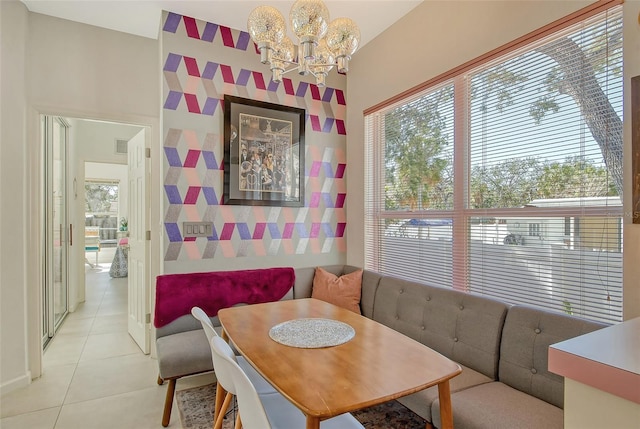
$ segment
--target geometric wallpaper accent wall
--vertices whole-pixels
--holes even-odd
[[[332,80],[333,87],[321,88],[295,73],[288,74],[279,85],[274,83],[267,68],[260,68],[259,56],[248,33],[164,11],[161,39],[162,47],[163,98],[164,200],[165,261],[198,260],[245,257],[283,256],[317,254],[321,265],[323,254],[346,253],[345,231],[346,227],[346,125],[345,77],[340,75]],[[224,148],[223,136],[224,98],[226,94],[305,109],[305,205],[301,208],[254,206],[226,206],[222,204]],[[185,238],[181,235],[183,221],[209,221],[213,223],[213,233],[210,237]]]

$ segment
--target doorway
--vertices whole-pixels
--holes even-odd
[[[61,117],[42,115],[42,133],[45,152],[51,152],[46,161],[47,178],[55,178],[64,183],[55,186],[60,189],[45,205],[47,236],[44,253],[51,262],[45,266],[45,289],[43,293],[43,311],[52,306],[53,313],[43,313],[43,347],[55,337],[55,331],[63,325],[65,315],[73,313],[85,300],[85,272],[87,259],[94,262],[103,262],[94,255],[88,259],[86,238],[88,221],[86,217],[86,184],[96,179],[102,180],[104,184],[119,184],[118,200],[110,202],[110,208],[101,207],[93,216],[105,221],[94,227],[97,231],[97,245],[115,249],[122,235],[120,229],[123,219],[129,219],[127,194],[121,191],[129,182],[128,171],[129,159],[127,145],[134,137],[140,140],[143,148],[150,143],[149,126],[67,117]],[[65,145],[57,144],[52,138],[57,135],[65,135]],[[140,227],[145,231],[149,221],[142,217]],[[119,177],[113,177],[114,170],[120,170]],[[53,185],[48,182],[45,189],[51,188],[53,193]],[[61,209],[53,203],[64,202]],[[146,272],[149,268],[145,265],[141,271]],[[135,285],[145,288],[145,283]],[[143,263],[148,262],[148,258],[143,258]],[[103,167],[102,173],[97,167]],[[106,263],[110,265],[112,257]]]
[[[84,162],[84,200],[85,208],[84,217],[85,251],[85,274],[95,273],[105,271],[109,273],[117,248],[122,245],[128,234],[127,207],[127,180],[128,166],[124,164]]]

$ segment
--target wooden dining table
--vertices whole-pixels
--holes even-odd
[[[306,415],[306,429],[319,429],[320,421],[345,413],[373,406],[437,385],[438,389],[443,429],[453,427],[449,380],[461,372],[461,366],[426,346],[378,322],[326,302],[309,298],[233,307],[220,310],[218,314],[223,330],[223,338],[232,342],[236,348],[257,371],[284,396]],[[269,331],[275,326],[287,321],[307,318],[331,319],[345,323],[353,328],[355,335],[348,341],[340,345],[318,348],[293,347],[279,343],[270,337]]]

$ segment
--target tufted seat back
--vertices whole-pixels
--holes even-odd
[[[548,371],[548,350],[550,345],[600,329],[607,325],[577,318],[572,316],[520,305],[514,305],[508,312],[503,331],[500,358],[499,378],[501,382],[521,391],[541,399],[563,409],[564,397],[564,378]]]
[[[492,379],[497,379],[500,342],[502,328],[508,308],[505,303],[450,289],[432,286],[386,276],[382,276],[379,281],[373,307],[373,319],[418,341],[459,363],[475,370]]]

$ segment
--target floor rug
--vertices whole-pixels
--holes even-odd
[[[208,385],[176,391],[176,400],[183,429],[211,429],[213,422],[213,412],[215,401],[215,383]],[[361,424],[367,429],[424,429],[425,421],[414,413],[396,401],[389,402],[352,413]],[[230,408],[223,424],[223,429],[233,429],[236,414],[236,410]]]

